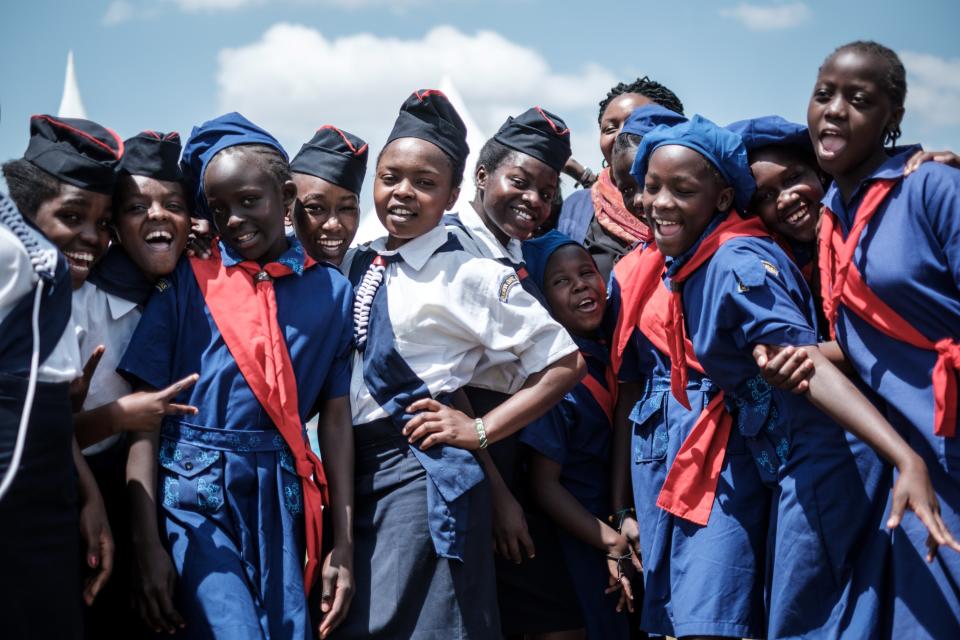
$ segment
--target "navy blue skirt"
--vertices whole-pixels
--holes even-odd
[[[4,639],[48,638],[69,639],[82,637],[82,615],[77,480],[72,451],[73,423],[67,383],[38,383],[21,464],[10,490],[0,503],[0,633]],[[0,374],[0,468],[6,470],[14,448],[27,385],[24,378]]]
[[[355,427],[355,567],[356,590],[347,619],[333,634],[336,639],[365,638],[407,638],[421,640],[484,639],[499,637],[500,626],[491,549],[491,509],[489,485],[486,481],[470,490],[469,526],[462,562],[438,557],[427,526],[427,484],[430,480],[405,439],[391,421],[383,420]]]

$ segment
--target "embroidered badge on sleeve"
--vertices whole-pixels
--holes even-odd
[[[505,302],[508,300],[509,294],[513,287],[520,283],[518,276],[513,272],[502,280],[499,286],[499,298],[501,302]]]

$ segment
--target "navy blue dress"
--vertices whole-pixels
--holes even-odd
[[[850,435],[801,396],[771,388],[761,380],[751,352],[754,344],[806,345],[817,344],[816,318],[811,295],[798,268],[771,238],[736,238],[722,245],[709,261],[692,274],[683,286],[683,303],[688,332],[698,358],[708,375],[723,389],[728,404],[735,412],[736,428],[745,436],[760,475],[775,484],[767,557],[768,637],[875,637],[881,632],[887,547],[883,516],[889,487],[890,470],[869,447]]]
[[[924,163],[915,173],[899,182],[880,207],[858,243],[854,261],[870,288],[890,307],[930,340],[960,339],[960,214],[960,171],[935,163]],[[925,462],[940,504],[942,518],[955,536],[960,532],[960,437],[941,437],[934,434],[934,407],[931,374],[937,354],[891,339],[841,305],[837,318],[836,337],[843,351],[865,383],[884,401],[885,416]],[[892,532],[892,599],[893,637],[930,638],[960,637],[960,555],[950,550],[940,550],[932,564],[925,562],[927,530],[913,512],[907,512],[899,528]],[[846,236],[868,186],[875,180],[900,178],[907,161],[919,148],[910,146],[890,159],[860,183],[850,202],[845,204],[835,184],[827,192],[823,202],[835,213]]]
[[[560,483],[595,517],[604,519],[610,508],[609,464],[612,426],[605,412],[585,385],[580,382],[549,412],[523,429],[519,439],[538,453],[561,465]],[[560,529],[558,534],[563,555],[578,600],[589,638],[593,640],[624,639],[630,637],[627,614],[615,612],[618,594],[603,594],[608,585],[608,571],[605,553]],[[575,338],[583,353],[591,376],[606,388],[605,369],[609,362],[609,355],[604,345],[594,340]]]
[[[198,415],[164,421],[160,438],[158,490],[161,535],[178,572],[177,607],[186,620],[185,638],[310,638],[313,632],[304,592],[303,569],[305,553],[302,488],[289,449],[243,377],[207,307],[188,261],[183,258],[169,278],[160,281],[117,370],[149,387],[162,388],[196,371],[201,375],[196,384],[176,399],[199,408]],[[348,394],[352,330],[352,290],[337,268],[321,263],[305,270],[302,245],[291,239],[291,246],[278,261],[290,266],[295,275],[274,280],[279,327],[283,330],[297,382],[299,413],[305,424],[320,402]],[[221,243],[224,265],[236,264],[242,259]]]

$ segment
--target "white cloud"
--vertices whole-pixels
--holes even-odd
[[[131,19],[135,16],[135,8],[128,0],[114,0],[108,7],[102,19],[103,24],[109,26],[113,26],[127,21]]]
[[[907,71],[908,79],[908,90],[906,108],[906,115],[910,123],[918,125],[923,131],[935,126],[960,125],[960,58],[948,59],[929,54],[907,51],[900,51],[899,55]]]
[[[596,154],[594,107],[616,79],[600,65],[590,64],[573,73],[556,72],[539,52],[486,30],[470,35],[448,26],[435,27],[420,39],[406,40],[359,34],[330,40],[313,28],[283,23],[270,27],[258,41],[243,47],[222,50],[219,55],[219,105],[222,110],[238,110],[269,129],[284,140],[304,141],[320,124],[332,123],[355,132],[377,147],[387,135],[402,101],[415,89],[437,86],[445,75],[452,79],[481,128],[490,135],[507,116],[533,105],[542,105],[566,118],[569,111],[580,117],[581,133],[589,136],[590,153]]]
[[[404,39],[358,34],[332,39],[307,26],[282,23],[270,27],[259,40],[243,47],[220,50],[217,76],[219,109],[223,112],[237,110],[276,135],[293,155],[320,125],[331,123],[359,135],[371,144],[370,168],[395,119],[400,104],[415,89],[437,87],[445,76],[453,82],[484,135],[491,136],[505,119],[537,104],[555,112],[571,126],[574,155],[597,170],[600,159],[597,141],[596,104],[617,80],[608,70],[597,64],[587,64],[578,70],[558,71],[537,51],[488,30],[469,34],[449,26],[435,27],[420,39]],[[369,208],[370,188],[364,188],[363,208]]]
[[[719,10],[722,16],[735,19],[749,29],[757,31],[779,30],[793,28],[804,24],[810,20],[812,13],[808,6],[802,2],[786,4],[757,4],[739,3],[734,7]]]

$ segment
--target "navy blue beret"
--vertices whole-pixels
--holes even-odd
[[[788,121],[779,116],[772,115],[742,120],[729,124],[726,128],[740,136],[748,153],[766,146],[778,145],[799,147],[811,153],[813,149],[807,126]]]
[[[132,175],[137,175],[160,180],[177,182],[183,180],[183,175],[179,165],[179,159],[182,147],[178,132],[165,133],[148,130],[124,141],[125,150],[119,166],[120,171]]]
[[[437,146],[452,160],[457,172],[462,173],[469,151],[466,139],[466,126],[446,96],[440,90],[426,89],[416,91],[405,100],[385,145],[399,138],[410,137],[425,140]]]
[[[331,125],[325,125],[318,130],[311,140],[304,144],[291,162],[291,171],[298,173],[312,175],[337,185],[359,195],[363,184],[368,158],[368,146],[365,141],[349,133]]]
[[[638,150],[631,172],[639,184],[643,184],[650,157],[657,148],[669,145],[677,145],[689,148],[700,154],[716,168],[735,193],[735,206],[740,213],[745,212],[756,188],[755,182],[750,170],[746,149],[738,135],[713,123],[699,115],[694,115],[689,121],[672,126],[660,125],[645,135]]]
[[[30,122],[30,140],[23,158],[60,180],[80,188],[101,193],[112,193],[116,179],[117,164],[123,154],[124,143],[115,132],[89,120],[70,118],[59,118],[48,115],[33,115]]]
[[[539,107],[533,107],[516,117],[509,117],[494,136],[497,141],[515,150],[538,159],[559,173],[571,155],[570,130],[561,118]]]

